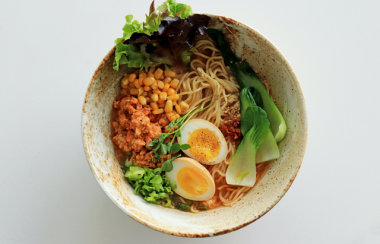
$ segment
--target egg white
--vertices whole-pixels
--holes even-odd
[[[227,144],[225,139],[221,131],[213,124],[206,120],[200,119],[194,119],[189,121],[188,121],[181,130],[181,137],[178,138],[179,143],[182,144],[188,144],[188,139],[192,132],[199,129],[207,129],[215,133],[217,137],[218,137],[221,144],[221,148],[219,154],[215,160],[209,161],[202,160],[191,153],[190,150],[184,150],[183,152],[190,157],[195,159],[204,164],[211,165],[217,164],[222,162],[226,157],[228,152]]]
[[[215,183],[211,175],[207,169],[198,162],[193,159],[185,157],[180,158],[176,159],[172,162],[173,164],[173,168],[170,172],[166,172],[166,175],[169,179],[171,183],[173,182],[178,186],[174,190],[177,194],[187,199],[197,201],[203,201],[211,199],[215,193]],[[177,179],[178,171],[185,167],[190,167],[196,170],[202,174],[207,181],[209,188],[204,194],[200,195],[194,195],[187,192],[180,186]]]

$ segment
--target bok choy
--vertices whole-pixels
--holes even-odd
[[[284,138],[287,128],[285,121],[283,117],[278,109],[270,97],[261,81],[250,65],[246,62],[236,57],[232,51],[228,43],[225,39],[222,34],[219,30],[212,29],[208,29],[207,32],[210,37],[218,44],[221,50],[221,53],[224,59],[228,64],[239,84],[243,88],[247,86],[252,86],[260,92],[262,98],[263,108],[267,114],[270,124],[270,128],[272,132],[276,142],[280,141]]]
[[[257,151],[264,141],[268,132],[270,124],[267,119],[267,115],[265,111],[259,107],[250,105],[245,112],[245,117],[251,118],[252,126],[249,130],[245,135],[242,141],[237,148],[236,152],[233,156],[229,165],[226,172],[226,176],[227,184],[234,185],[239,185],[253,187],[256,181],[256,157]]]
[[[263,102],[259,91],[252,86],[244,87],[240,93],[240,101],[241,119],[242,117],[241,124],[241,131],[244,137],[253,125],[253,121],[251,117],[247,116],[246,111],[251,106],[257,106],[263,109]],[[263,144],[259,148],[257,152],[256,159],[256,163],[259,163],[279,158],[280,154],[278,147],[272,132],[270,129],[268,129],[264,139]]]

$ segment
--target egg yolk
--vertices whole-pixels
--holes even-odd
[[[192,195],[193,195],[197,196],[202,195],[208,191],[209,187],[209,186],[206,179],[199,170],[189,167],[185,167],[181,169],[180,169],[177,174],[177,181],[180,187],[186,192]]]
[[[194,156],[200,160],[206,161],[209,162],[215,160],[219,154],[221,149],[221,143],[218,136],[212,131],[208,129],[200,129],[193,131],[190,135],[188,139],[188,143],[191,147],[189,150]]]

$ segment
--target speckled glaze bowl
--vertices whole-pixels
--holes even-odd
[[[269,83],[274,95],[278,107],[286,121],[288,129],[285,138],[278,144],[281,154],[280,158],[270,163],[270,169],[260,183],[233,207],[224,207],[195,214],[162,207],[147,203],[139,196],[134,195],[132,187],[125,180],[114,153],[111,138],[110,120],[112,104],[120,89],[120,81],[126,70],[115,71],[112,66],[114,58],[114,47],[105,57],[95,72],[88,87],[83,107],[82,118],[82,134],[85,153],[91,170],[99,184],[112,201],[125,213],[140,223],[158,231],[173,235],[188,237],[205,237],[225,234],[243,227],[257,220],[275,206],[287,191],[293,182],[300,168],[305,152],[307,137],[307,117],[305,101],[297,78],[289,64],[279,50],[262,35],[248,26],[229,18],[213,15],[208,15],[213,18],[210,22],[209,27],[221,29],[238,57],[244,58],[251,64],[261,77],[265,77]]]

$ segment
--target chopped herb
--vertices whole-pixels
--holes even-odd
[[[160,204],[167,203],[163,206],[169,207],[171,203],[170,196],[174,194],[172,190],[176,188],[175,184],[170,182],[163,171],[159,167],[153,170],[148,168],[143,168],[134,166],[130,166],[126,171],[125,176],[128,180],[134,189],[134,193],[137,195],[139,194],[143,196],[146,201],[152,203],[156,204]]]
[[[206,206],[197,206],[197,209],[202,210],[208,210],[208,207]]]
[[[191,206],[188,205],[183,203],[178,202],[177,201],[174,205],[175,208],[180,210],[183,211],[187,212],[190,211],[191,207]]]

